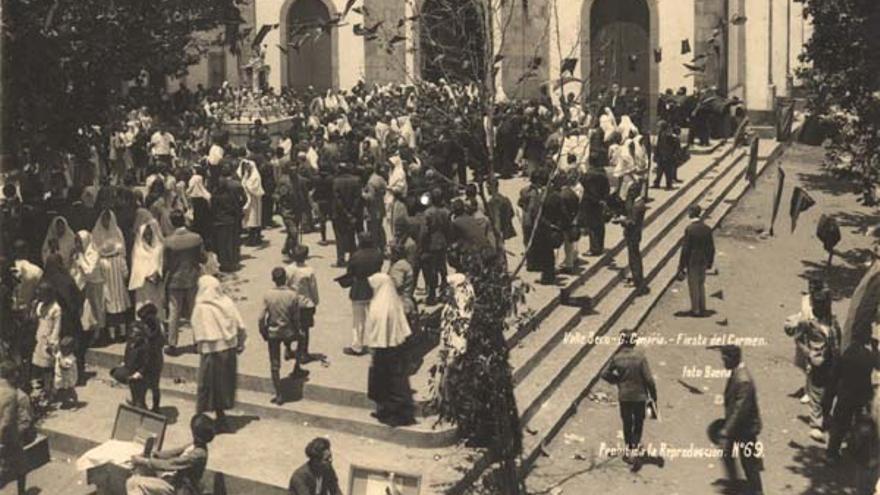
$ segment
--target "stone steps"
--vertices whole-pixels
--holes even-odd
[[[565,287],[537,307],[530,323],[514,331],[508,338],[509,346],[514,347],[535,329],[546,324],[555,325],[560,316],[555,313],[560,307],[560,295],[563,291],[571,293],[601,270],[625,248],[624,244],[614,227],[610,226],[606,235],[607,249],[602,256],[592,259],[590,265],[577,275],[567,279]],[[308,400],[336,406],[372,409],[375,405],[365,396],[366,378],[364,376],[364,389],[356,390],[309,382],[295,384],[288,389],[291,400]],[[684,174],[685,181],[670,195],[651,202],[645,219],[646,229],[656,228],[655,220],[667,218],[664,214],[681,196],[692,195],[695,187],[704,187],[703,180],[733,151],[727,150],[718,154],[708,165],[691,175],[689,171]],[[87,360],[90,365],[107,371],[120,363],[124,345],[118,344],[107,348],[89,349]],[[240,372],[238,378],[239,389],[273,395],[274,389],[271,380],[268,376]],[[195,383],[198,369],[197,365],[166,360],[163,370],[164,377]],[[415,396],[417,415],[423,417],[429,415],[424,393]],[[429,353],[425,359],[429,362],[435,354]],[[312,365],[312,370],[320,373],[322,369]]]
[[[552,439],[598,379],[600,371],[618,349],[617,345],[592,345],[588,344],[567,352],[570,356],[560,373],[582,379],[554,379],[558,384],[551,394],[545,393],[525,408],[520,406],[525,412],[524,426],[527,431],[536,433],[525,435],[521,471],[524,476],[541,453],[541,447]],[[606,299],[610,301],[617,299],[623,309],[601,323],[585,322],[576,328],[586,334],[596,331],[598,335],[617,335],[609,329],[637,328],[673,281],[677,272],[677,263],[667,262],[677,252],[680,242],[680,235],[678,239],[671,237],[669,242],[673,244],[663,263],[655,264],[650,274],[653,281],[651,293],[645,297],[633,298],[631,290],[623,294],[616,289]],[[707,195],[700,203],[702,207],[707,207],[706,224],[715,229],[747,190],[747,183],[743,180],[744,170],[739,170],[724,181],[723,193],[713,197]],[[758,172],[762,172],[781,154],[785,147],[772,143],[775,148],[768,160],[759,163]],[[676,230],[679,234],[683,232],[682,226]],[[579,346],[562,346],[562,352],[567,347]]]
[[[529,342],[512,354],[512,365],[518,370],[523,367],[518,363],[526,356],[525,367],[532,368],[527,376],[517,384],[516,393],[521,419],[526,424],[549,399],[557,388],[569,377],[573,369],[586,354],[592,346],[575,341],[564,343],[564,335],[572,329],[584,337],[605,335],[612,327],[616,326],[618,319],[634,305],[644,299],[657,299],[662,291],[653,287],[654,293],[638,298],[634,297],[634,289],[621,283],[623,271],[608,268],[575,292],[575,296],[582,295],[598,301],[589,315],[574,314],[566,324],[556,329],[546,325],[536,336],[535,342]],[[663,234],[652,239],[650,249],[643,252],[643,266],[646,279],[650,282],[668,263],[677,251],[687,219],[685,213],[689,204],[700,203],[709,214],[722,203],[728,191],[741,182],[743,155],[739,154],[728,162],[707,188],[693,191],[694,197],[681,197],[680,214],[669,213],[673,217],[668,225],[662,227]],[[626,253],[619,253],[615,258],[615,266],[626,267]]]

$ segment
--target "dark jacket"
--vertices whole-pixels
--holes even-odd
[[[601,377],[618,386],[618,402],[641,402],[646,401],[650,398],[656,399],[657,395],[655,383],[647,360],[642,351],[633,347],[624,347],[620,349],[611,359]]]
[[[425,223],[425,227],[422,232],[423,238],[422,247],[424,251],[444,251],[448,246],[451,233],[451,223],[449,211],[444,207],[430,206],[424,213]]]
[[[489,240],[489,233],[486,228],[491,228],[488,223],[483,223],[471,215],[463,214],[452,220],[451,225],[451,241],[456,244],[462,251],[473,253],[479,252],[485,248],[491,248],[492,246]]]
[[[597,227],[605,223],[604,214],[605,204],[610,194],[610,183],[604,169],[591,167],[582,179],[582,184],[584,188],[584,192],[581,201],[580,222],[585,227]]]
[[[729,438],[735,440],[755,438],[760,432],[762,427],[755,386],[751,376],[747,369],[741,366],[733,371],[728,379],[724,394],[725,420],[724,428]]]
[[[688,270],[704,270],[709,269],[713,266],[715,251],[712,230],[700,220],[692,223],[686,227],[682,246],[679,267],[679,271]]]
[[[164,240],[164,276],[167,289],[190,289],[196,287],[201,271],[200,263],[205,260],[205,253],[202,239],[199,235],[184,228],[179,228]]]
[[[835,369],[834,392],[839,403],[843,403],[855,407],[865,406],[870,403],[873,395],[873,388],[871,379],[872,371],[875,365],[875,357],[872,352],[859,343],[852,343],[841,356]]]
[[[368,301],[372,298],[373,292],[368,281],[369,276],[373,275],[381,270],[384,261],[382,252],[375,248],[360,248],[352,254],[348,264],[347,272],[352,278],[352,283],[349,295],[351,300],[356,301]]]
[[[337,474],[332,470],[323,476],[321,492],[317,492],[317,481],[318,477],[314,472],[309,464],[306,463],[295,471],[290,479],[288,489],[290,495],[342,495],[338,482]]]
[[[639,241],[641,240],[646,212],[646,205],[644,199],[638,198],[626,204],[626,217],[623,224],[625,237],[629,239]]]
[[[346,173],[335,178],[332,183],[333,198],[332,199],[332,209],[334,221],[341,221],[355,223],[363,218],[363,202],[361,194],[361,184],[359,179],[353,175]]]

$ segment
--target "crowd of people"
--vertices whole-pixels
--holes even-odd
[[[362,83],[347,91],[258,94],[242,88],[181,90],[149,104],[117,108],[112,125],[89,129],[91,155],[86,159],[22,149],[20,167],[4,179],[0,215],[0,358],[14,365],[14,384],[34,396],[37,407],[77,407],[76,387],[83,384],[88,347],[125,342],[124,362],[112,375],[131,388],[131,404],[146,409],[146,394],[151,391],[152,409],[159,412],[163,356],[182,353],[178,340],[182,325],[191,326],[200,360],[197,412],[214,412],[213,431],[226,430],[224,411],[234,406],[237,359],[245,344],[247,326],[220,280],[241,267],[241,245],[260,246],[263,230],[283,223],[287,238],[279,248],[291,264],[273,269],[258,327],[267,344],[276,405],[283,402],[280,386],[281,359],[295,360],[294,376],[305,376],[310,361],[309,334],[319,302],[318,281],[302,234],[319,233],[321,244],[328,244],[327,221],[332,225],[340,284],[349,289],[353,315],[351,344],[343,352],[353,356],[373,354],[368,394],[377,404],[376,419],[394,427],[413,423],[413,408],[404,363],[408,338],[419,331],[419,305],[436,306],[446,290],[449,266],[466,275],[465,256],[489,250],[500,254],[519,229],[526,251],[526,271],[541,273],[539,283],[555,285],[558,273],[575,271],[581,234],[589,235],[589,256],[603,254],[606,223],[622,225],[630,259],[631,282],[639,293],[647,292],[639,249],[652,156],[656,163],[654,187],[675,185],[677,166],[687,158],[679,132],[692,121],[667,108],[652,140],[643,95],[614,86],[586,103],[570,95],[556,103],[546,94],[539,100],[496,104],[493,175],[489,175],[485,114],[476,85],[422,83],[369,88]],[[502,194],[498,181],[520,173],[530,180],[514,203]],[[237,118],[253,121],[246,144],[236,146],[223,124]],[[261,118],[287,118],[288,132],[273,137]],[[428,297],[414,297],[421,274]],[[557,268],[555,250],[564,246],[565,262]],[[580,140],[587,146],[573,150],[571,143]]]

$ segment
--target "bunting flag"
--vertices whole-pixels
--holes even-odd
[[[791,228],[792,233],[795,231],[799,215],[813,206],[815,202],[811,196],[804,190],[800,186],[796,186],[793,191],[790,206]]]
[[[855,290],[852,297],[842,331],[840,349],[845,350],[854,340],[865,342],[873,335],[873,323],[876,317],[878,308],[880,304],[880,262],[875,260],[871,267],[862,278]]]
[[[662,60],[662,48],[658,47],[658,48],[654,49],[653,54],[654,52],[654,62],[659,64]]]
[[[685,38],[687,39],[682,40],[681,45],[681,54],[684,55],[691,53],[691,48],[689,39]]]
[[[788,141],[791,137],[793,125],[795,107],[794,102],[791,102],[780,109],[777,119],[777,142],[783,142]]]
[[[578,60],[577,58],[565,58],[562,63],[560,71],[562,75],[567,72],[574,75],[574,71],[576,67]]]
[[[774,226],[778,213],[779,207],[781,202],[785,179],[785,170],[780,166],[777,172],[777,186],[774,193],[772,213],[769,232],[772,237],[774,234]]]
[[[749,157],[745,177],[749,184],[749,187],[754,188],[756,183],[757,177],[758,154],[760,138],[756,135],[751,139]]]
[[[263,24],[254,39],[252,43],[252,47],[255,48],[259,46],[263,41],[270,31],[278,27],[278,24]]]

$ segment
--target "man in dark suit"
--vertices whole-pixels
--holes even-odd
[[[589,255],[594,256],[600,256],[604,251],[605,225],[605,211],[610,193],[610,183],[604,168],[600,166],[598,158],[591,157],[588,171],[581,179],[584,191],[581,201],[580,222],[589,235]]]
[[[382,252],[376,247],[373,239],[368,231],[361,234],[359,248],[353,253],[349,261],[346,275],[351,281],[349,296],[352,303],[353,319],[353,336],[351,345],[342,351],[347,355],[360,356],[368,353],[363,345],[367,311],[373,292],[367,278],[381,270],[384,261]]]
[[[601,374],[602,378],[618,387],[618,399],[623,426],[624,437],[627,448],[624,455],[624,461],[631,462],[633,454],[638,453],[641,441],[647,401],[652,399],[656,404],[657,398],[656,386],[647,360],[644,354],[640,349],[636,349],[637,335],[634,330],[622,330],[621,335],[621,347],[611,359]]]
[[[351,256],[355,249],[355,233],[362,231],[363,217],[363,204],[360,180],[352,172],[349,164],[343,162],[338,165],[339,175],[333,179],[332,186],[333,197],[332,202],[332,223],[336,240],[337,267],[344,267],[346,263],[346,255]]]
[[[626,243],[631,280],[637,295],[643,295],[649,292],[643,273],[642,255],[640,251],[640,245],[646,211],[645,199],[641,193],[644,187],[640,180],[633,183],[627,191],[624,214],[622,221],[624,239]]]
[[[723,460],[728,483],[734,485],[739,483],[736,465],[736,458],[740,458],[740,463],[746,477],[746,490],[735,492],[751,495],[763,495],[760,471],[763,469],[763,445],[756,440],[762,426],[755,385],[749,372],[742,361],[741,348],[733,345],[728,345],[721,348],[722,359],[725,367],[730,373],[724,392],[724,403],[725,413],[724,424],[719,433],[723,447]]]
[[[342,495],[337,476],[332,464],[332,454],[330,448],[330,442],[326,438],[318,437],[307,444],[305,451],[308,461],[294,472],[290,479],[288,490],[290,495]]]
[[[428,306],[436,304],[437,290],[439,284],[441,292],[446,285],[447,269],[447,250],[451,233],[451,225],[450,214],[443,204],[443,192],[438,188],[431,190],[430,206],[424,211],[425,226],[422,230],[421,251],[423,255],[423,268],[425,273],[428,296],[426,302]]]
[[[176,210],[170,216],[172,225],[176,229],[164,240],[164,258],[163,277],[166,283],[169,316],[168,323],[168,346],[167,353],[173,355],[177,353],[178,333],[180,319],[189,320],[193,308],[197,287],[198,279],[201,273],[200,264],[205,261],[206,256],[202,238],[197,234],[188,230],[185,225],[185,218],[183,212]]]
[[[466,210],[464,202],[460,199],[455,199],[452,203],[452,210],[451,233],[450,240],[452,244],[456,246],[461,253],[478,253],[483,249],[492,247],[489,238],[490,232],[487,231],[490,227],[488,223],[482,223]]]
[[[853,426],[853,422],[861,411],[865,411],[870,407],[873,395],[872,374],[875,365],[880,365],[877,361],[877,350],[872,348],[868,340],[861,338],[854,340],[843,353],[834,371],[830,393],[826,394],[825,401],[828,410],[833,406],[827,452],[830,459],[836,462],[840,457],[839,451],[842,442]]]
[[[702,210],[698,205],[691,205],[688,210],[690,223],[685,230],[679,266],[679,276],[681,280],[686,273],[691,303],[691,316],[701,317],[706,315],[705,290],[705,275],[707,270],[711,269],[714,263],[714,257],[715,251],[712,230],[701,220]]]

